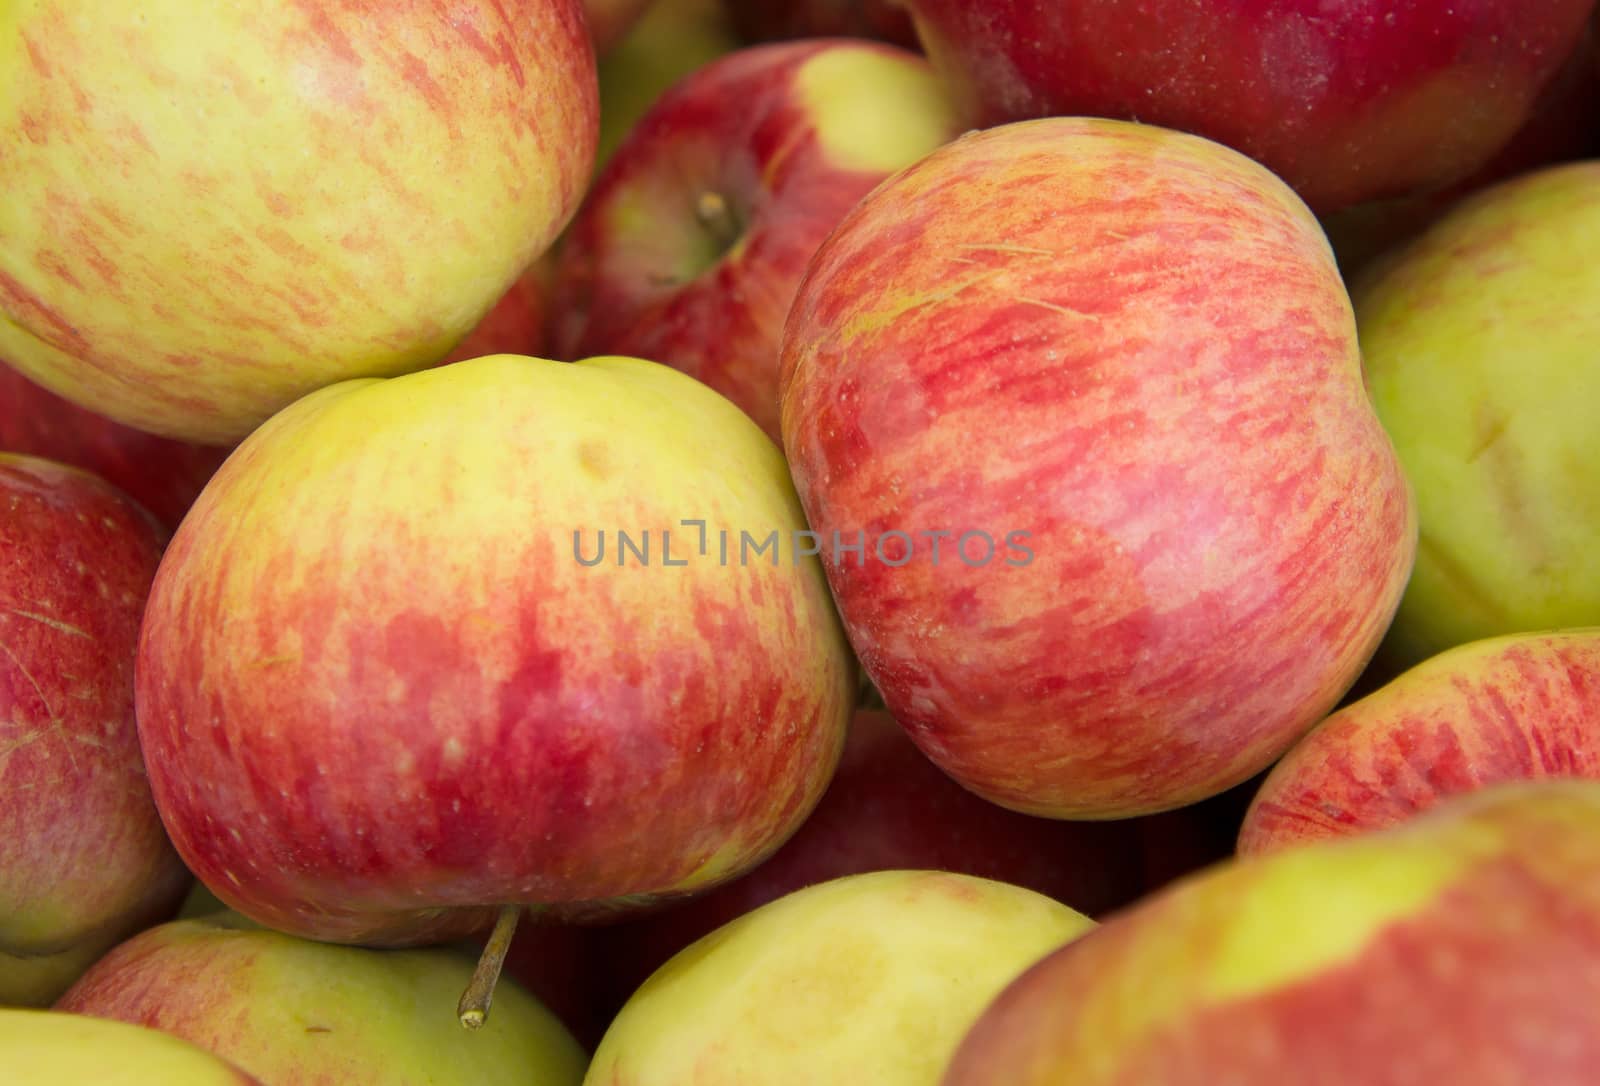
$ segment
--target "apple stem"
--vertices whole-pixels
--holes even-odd
[[[700,222],[714,237],[723,251],[730,249],[739,239],[742,229],[726,199],[719,193],[707,191],[701,194],[696,204],[696,215]]]
[[[501,907],[492,931],[485,945],[470,981],[458,1004],[458,1016],[462,1026],[470,1030],[480,1029],[486,1021],[496,986],[513,939],[522,910],[519,905],[509,905]]]

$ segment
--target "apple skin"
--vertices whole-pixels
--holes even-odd
[[[1415,667],[1381,689],[1332,715],[1301,740],[1270,772],[1245,817],[1238,843],[1239,855],[1258,855],[1331,837],[1369,832],[1404,821],[1454,795],[1512,781],[1562,777],[1600,778],[1600,627],[1497,637],[1454,648]]]
[[[447,364],[492,355],[507,354],[541,357],[545,354],[547,327],[549,316],[548,297],[552,283],[554,264],[552,254],[548,251],[531,264],[480,322],[440,364]]]
[[[1432,1082],[1477,1086],[1577,1086],[1592,1082],[1600,1048],[1600,783],[1568,780],[1507,785],[1455,799],[1402,827],[1218,866],[1128,910],[1032,967],[996,999],[963,1041],[941,1085],[1205,1086],[1350,1086],[1403,1086]]]
[[[649,978],[618,1015],[596,1051],[585,1086],[782,1086],[793,1083],[870,1083],[876,1086],[934,1086],[958,1039],[992,997],[1028,965],[1094,927],[1091,920],[1047,897],[1007,884],[948,872],[897,870],[851,875],[796,891],[724,926],[680,953]]]
[[[769,0],[725,0],[734,27],[745,41],[755,43],[814,37],[852,37],[878,40],[913,50],[920,50],[920,43],[909,13],[898,0],[803,0],[787,3],[774,3]]]
[[[1045,3],[1035,0],[908,0],[924,49],[974,127],[1053,115],[1103,115],[1193,132],[1237,148],[1285,179],[1320,214],[1362,201],[1406,194],[1459,181],[1486,163],[1520,128],[1541,91],[1574,48],[1595,5],[1593,0],[1551,0],[1532,9],[1520,0],[1496,0],[1468,5],[1448,0],[1381,6],[1305,0],[1208,0],[1109,0]]]
[[[190,1042],[235,1064],[271,1086],[320,1086],[325,1083],[381,1082],[388,1086],[579,1086],[587,1057],[554,1016],[516,983],[503,978],[495,993],[494,1012],[478,1032],[463,1031],[452,1011],[474,968],[470,959],[446,949],[379,951],[308,941],[262,928],[226,911],[204,919],[176,921],[146,931],[118,946],[92,967],[56,1004],[56,1010],[156,1029]]]
[[[1506,146],[1468,179],[1448,187],[1414,195],[1357,204],[1325,218],[1323,222],[1346,282],[1356,282],[1376,260],[1397,250],[1431,226],[1465,198],[1488,187],[1545,167],[1580,160],[1600,153],[1600,93],[1594,77],[1600,70],[1600,46],[1593,19],[1589,30],[1556,77],[1547,85],[1526,123]]]
[[[1458,205],[1415,242],[1372,267],[1352,288],[1371,396],[1416,491],[1421,535],[1414,572],[1381,652],[1404,668],[1456,645],[1513,632],[1600,624],[1600,577],[1595,574],[1593,544],[1600,527],[1600,495],[1591,478],[1600,448],[1589,405],[1600,395],[1600,360],[1593,347],[1600,330],[1600,268],[1588,255],[1600,249],[1600,160],[1541,169],[1483,191]]]
[[[271,927],[307,937],[377,946],[443,942],[483,932],[498,906],[528,904],[552,920],[605,917],[731,879],[774,851],[814,808],[841,754],[853,696],[854,666],[816,559],[738,559],[738,535],[798,532],[805,523],[779,450],[729,401],[665,365],[610,357],[571,364],[495,355],[393,379],[344,382],[304,398],[253,433],[219,471],[174,536],[155,580],[143,628],[137,677],[139,726],[156,801],[181,856],[223,903]],[[574,547],[592,559],[599,531],[653,532],[652,561],[580,565]],[[686,517],[706,520],[708,553],[699,555]],[[719,529],[734,538],[726,565],[717,556]],[[666,568],[661,532],[670,530],[674,567]]]
[[[841,762],[819,805],[803,826],[779,851],[749,874],[693,899],[603,930],[597,943],[609,960],[605,968],[624,998],[670,957],[711,931],[793,891],[847,875],[894,869],[941,870],[1010,883],[1052,898],[1092,917],[1134,901],[1146,888],[1141,820],[1103,823],[1063,823],[1014,813],[971,794],[932,764],[886,712],[856,711]]]
[[[59,1086],[70,1083],[92,1083],[96,1086],[263,1086],[258,1080],[204,1050],[156,1030],[56,1011],[0,1009],[0,1051],[4,1051],[8,1086]]]
[[[146,780],[134,716],[134,664],[142,610],[166,537],[151,516],[98,477],[39,458],[0,453],[0,800],[0,956],[37,958],[28,978],[10,998],[36,1003],[81,956],[105,949],[139,926],[174,912],[191,881],[164,832]]]
[[[934,762],[980,796],[1028,814],[1089,819],[1151,814],[1212,796],[1260,772],[1329,711],[1362,670],[1388,623],[1412,562],[1416,525],[1409,488],[1363,389],[1352,310],[1323,235],[1301,200],[1257,164],[1213,142],[1159,128],[1098,119],[1039,119],[967,134],[886,182],[849,213],[812,260],[781,341],[783,442],[841,614],[860,660],[893,715]],[[987,532],[995,547],[955,548],[966,532]]]
[[[168,531],[174,528],[230,450],[224,448],[174,441],[127,427],[63,399],[0,362],[0,450],[44,458],[86,470],[115,485],[157,517]]]
[[[673,366],[716,389],[741,407],[775,440],[778,434],[777,351],[783,323],[808,259],[846,212],[888,174],[928,153],[960,131],[926,61],[907,51],[873,42],[831,39],[747,47],[695,70],[662,95],[617,148],[561,243],[554,307],[553,350],[562,359],[612,353],[647,358]],[[704,199],[722,200],[729,212],[721,225],[696,214]]]
[[[597,129],[595,60],[578,0],[401,1],[248,0],[221,8],[199,29],[184,5],[109,9],[96,19],[79,18],[70,0],[42,0],[0,9],[0,73],[15,90],[0,106],[0,357],[58,395],[136,429],[201,444],[232,445],[279,408],[319,387],[350,377],[391,375],[435,365],[475,326],[570,219],[590,178]]]

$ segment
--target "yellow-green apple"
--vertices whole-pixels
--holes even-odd
[[[1390,620],[1412,560],[1416,520],[1405,478],[1364,391],[1352,310],[1323,233],[1303,203],[1264,168],[1220,144],[1166,129],[1103,119],[1044,118],[968,133],[885,182],[844,218],[810,263],[781,341],[783,444],[850,638],[889,710],[936,763],[984,798],[1027,813],[1066,818],[1124,817],[1179,807],[1225,790],[1260,772],[1329,711],[1362,669]]]
[[[0,1050],[8,1086],[61,1086],[92,1083],[96,1086],[263,1086],[257,1080],[211,1053],[159,1031],[133,1025],[55,1011],[0,1009]]]
[[[1512,634],[1459,646],[1416,666],[1376,692],[1335,713],[1299,741],[1265,779],[1244,820],[1237,844],[1240,855],[1255,855],[1332,837],[1368,832],[1402,822],[1454,795],[1510,781],[1563,777],[1600,778],[1600,627],[1549,632]]]
[[[891,717],[881,712],[857,711],[839,767],[815,811],[786,845],[752,872],[706,894],[601,931],[596,941],[616,996],[624,999],[652,972],[681,949],[727,923],[791,892],[847,875],[894,869],[942,870],[1000,881],[1034,890],[1094,917],[1139,898],[1145,889],[1145,839],[1142,820],[1066,823],[1018,814],[981,799],[954,782],[923,755]]]
[[[740,43],[729,23],[721,0],[654,0],[631,32],[601,58],[598,65],[600,122],[595,171],[603,170],[618,145],[664,92],[695,70],[737,48]]]
[[[857,37],[884,41],[911,49],[920,49],[916,30],[908,12],[900,0],[801,0],[785,3],[774,3],[769,0],[724,0],[733,24],[744,40],[754,43],[808,37]]]
[[[808,259],[846,212],[883,178],[955,137],[959,130],[925,59],[881,43],[829,39],[756,46],[735,51],[697,69],[661,96],[625,139],[599,177],[561,245],[554,300],[553,352],[564,358],[613,353],[649,358],[680,369],[727,396],[777,439],[777,351],[782,325]]]
[[[179,442],[127,427],[62,398],[0,362],[0,451],[32,455],[83,469],[116,486],[157,517],[168,531],[174,528],[226,456],[228,448]]]
[[[395,374],[436,364],[483,317],[570,218],[590,177],[597,128],[595,63],[579,0],[244,0],[197,17],[191,4],[176,2],[86,7],[80,0],[23,0],[0,13],[0,309],[0,355],[30,378],[78,404],[138,429],[204,444],[230,445],[294,398],[344,378]]]
[[[1421,531],[1416,566],[1382,652],[1404,665],[1419,662],[1455,645],[1502,634],[1600,623],[1600,569],[1594,561],[1594,542],[1600,530],[1600,490],[1592,480],[1600,445],[1590,405],[1600,397],[1600,264],[1588,257],[1600,248],[1600,160],[1543,169],[1490,188],[1461,203],[1406,249],[1374,267],[1352,290],[1371,396],[1416,492]]]
[[[963,1033],[995,995],[1031,964],[1093,927],[1093,921],[1049,898],[1009,884],[946,872],[903,870],[851,875],[796,891],[716,930],[677,955],[649,978],[625,1005],[601,1042],[585,1079],[586,1086],[761,1086],[798,1083],[871,1083],[877,1086],[933,1086]]]
[[[596,54],[605,55],[625,38],[652,5],[655,0],[583,0],[583,9]]]
[[[1025,972],[992,1003],[962,1043],[941,1085],[1074,1086],[1279,1086],[1411,1086],[1427,1082],[1466,1086],[1577,1086],[1591,1082],[1600,1058],[1600,783],[1567,780],[1506,785],[1452,800],[1400,828],[1219,865],[1125,911]]]
[[[478,935],[499,907],[533,905],[551,919],[597,917],[727,881],[774,851],[815,806],[841,754],[855,671],[819,565],[789,543],[805,524],[780,451],[729,401],[671,368],[639,359],[605,358],[573,363],[494,355],[396,378],[344,381],[298,401],[248,437],[204,491],[166,550],[145,614],[137,677],[139,727],[157,803],[180,854],[223,903],[269,926],[306,937],[378,945],[415,944]]]
[[[1553,0],[1531,7],[1520,0],[1427,0],[1401,5],[1329,4],[1322,0],[1110,0],[1046,3],[1030,0],[908,0],[922,45],[972,124],[982,126],[1049,115],[1089,115],[1123,118],[1193,132],[1242,150],[1288,182],[1321,214],[1364,200],[1447,186],[1478,169],[1511,138],[1582,35],[1596,0]]]
[[[230,912],[203,919],[175,921],[146,931],[119,945],[91,968],[56,1004],[57,1010],[157,1029],[196,1045],[237,1065],[269,1086],[303,1086],[368,1082],[399,1086],[578,1086],[588,1060],[573,1038],[544,1006],[513,982],[503,981],[496,996],[495,1015],[476,1035],[462,1030],[450,1008],[474,967],[470,960],[445,948],[379,951],[304,940],[260,927]]]
[[[37,458],[0,453],[0,968],[11,974],[0,986],[8,1003],[46,1004],[97,954],[142,927],[175,913],[191,879],[163,831],[147,782],[135,722],[135,657],[142,610],[167,537],[152,517],[105,481],[80,470]],[[33,960],[12,970],[14,958]]]

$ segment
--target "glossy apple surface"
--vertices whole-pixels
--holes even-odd
[[[1241,150],[1283,178],[1321,214],[1361,201],[1447,185],[1470,175],[1509,141],[1583,34],[1595,0],[1558,0],[1530,6],[1518,0],[1423,0],[1403,5],[1329,4],[1319,0],[1062,0],[1045,4],[1034,0],[908,0],[923,46],[973,124],[981,126],[1050,115],[1115,117],[1194,132]]]
[[[434,365],[480,320],[572,216],[589,178],[597,128],[595,60],[578,0],[463,0],[459,3],[259,0],[229,4],[199,21],[185,4],[113,5],[88,18],[73,0],[32,0],[0,8],[0,192],[0,356],[31,379],[86,408],[142,430],[205,444],[230,445],[293,399],[343,378],[397,374]]]
[[[1452,796],[1511,781],[1569,777],[1600,778],[1600,627],[1507,636],[1462,645],[1430,659],[1318,725],[1275,766],[1256,795],[1241,828],[1238,853],[1253,855],[1326,838],[1368,832],[1404,821]]]
[[[0,454],[0,969],[19,956],[31,959],[0,984],[12,1002],[47,1002],[100,950],[175,911],[191,880],[165,835],[147,783],[134,715],[134,664],[141,615],[166,536],[147,513],[106,482],[76,469],[31,457]]]
[[[1096,119],[1039,119],[965,135],[884,183],[849,214],[813,259],[782,337],[783,443],[853,646],[892,714],[936,763],[982,797],[1023,812],[1055,817],[1112,819],[1176,808],[1216,794],[1260,772],[1331,709],[1365,666],[1389,622],[1411,564],[1417,528],[1407,483],[1364,390],[1352,310],[1324,235],[1299,198],[1258,165],[1221,145],[1165,129]]]
[[[1582,1085],[1600,1060],[1595,1008],[1600,1005],[1600,783],[1546,782],[1505,786],[1452,801],[1400,828],[1219,866],[1148,900],[1036,964],[994,1001],[961,1045],[941,1085],[1076,1086],[1279,1086],[1407,1086],[1418,1083]]]
[[[824,40],[757,46],[732,52],[691,73],[663,94],[619,145],[562,242],[554,300],[553,350],[562,358],[621,353],[671,365],[719,391],[745,410],[775,440],[778,435],[777,357],[781,328],[808,260],[844,214],[886,176],[953,138],[960,131],[926,61],[904,50],[865,41]]]
[[[669,367],[631,358],[569,363],[496,355],[393,379],[345,382],[300,401],[251,435],[218,474],[177,532],[158,573],[144,623],[138,673],[138,721],[157,802],[181,855],[219,900],[266,925],[307,937],[366,944],[414,944],[477,935],[499,906],[536,905],[551,919],[607,914],[730,879],[774,851],[814,807],[838,761],[853,696],[854,668],[816,559],[797,560],[787,540],[804,521],[778,449],[728,401]]]

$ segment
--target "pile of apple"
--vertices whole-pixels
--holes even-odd
[[[0,1083],[682,1086],[1277,1086],[1572,1086],[1600,1081],[1600,80],[1594,0],[1427,0],[1395,5],[1288,0],[253,0],[211,5],[25,0],[0,6]]]

